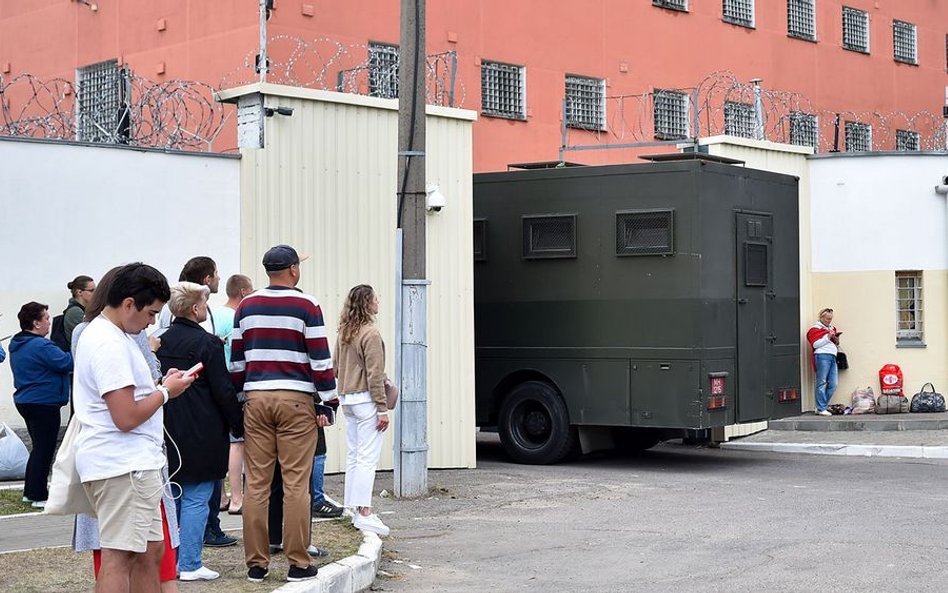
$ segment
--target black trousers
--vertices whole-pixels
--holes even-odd
[[[25,475],[24,496],[34,501],[46,501],[48,497],[48,479],[56,450],[58,435],[61,423],[60,412],[60,406],[56,405],[32,404],[17,404],[15,406],[19,414],[24,418],[32,444],[32,448],[28,461]]]
[[[283,485],[282,474],[279,462],[276,462],[274,468],[274,475],[271,483],[270,498],[268,512],[268,533],[270,545],[281,545],[283,537]],[[310,480],[310,497],[312,497],[312,480]]]

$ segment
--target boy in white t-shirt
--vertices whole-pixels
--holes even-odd
[[[123,266],[117,273],[107,296],[107,305],[100,316],[93,320],[80,337],[74,372],[74,407],[80,430],[76,443],[76,467],[86,492],[98,516],[102,551],[102,563],[96,591],[159,593],[159,566],[163,545],[160,503],[162,487],[159,471],[164,463],[162,404],[184,392],[194,379],[175,369],[169,370],[157,388],[147,364],[132,336],[149,326],[170,296],[169,284],[159,270],[141,263]]]

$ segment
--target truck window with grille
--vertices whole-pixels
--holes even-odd
[[[538,215],[524,216],[522,229],[523,245],[523,258],[528,259],[573,258],[577,257],[577,235],[576,226],[577,214],[556,214],[554,215]]]
[[[745,242],[745,286],[767,286],[769,275],[768,264],[768,248],[767,244],[761,243]]]
[[[672,255],[674,251],[674,235],[673,228],[674,210],[638,210],[616,212],[616,254],[620,256],[655,255]]]

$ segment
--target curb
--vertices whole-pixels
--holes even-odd
[[[316,578],[308,581],[286,584],[276,589],[271,593],[358,593],[368,589],[375,580],[381,556],[382,542],[377,534],[365,532],[363,541],[356,554],[330,563],[320,567]]]
[[[719,445],[724,449],[765,452],[849,456],[931,459],[948,459],[948,446],[912,446],[878,445],[828,444],[802,443],[753,443],[729,442]]]

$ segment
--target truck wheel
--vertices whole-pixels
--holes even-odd
[[[498,428],[501,442],[505,450],[515,462],[527,464],[553,464],[561,460],[573,450],[577,441],[576,430],[570,426],[568,410],[565,403],[553,387],[541,381],[527,381],[515,387],[505,399],[500,409]]]

